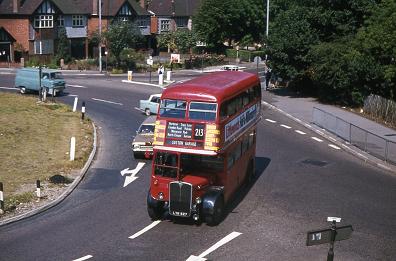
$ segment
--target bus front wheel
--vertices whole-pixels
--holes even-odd
[[[165,202],[159,201],[151,197],[150,193],[149,191],[147,198],[147,209],[149,217],[153,220],[158,220],[162,218],[164,211],[163,207]]]
[[[219,197],[215,202],[214,206],[213,207],[213,214],[208,214],[205,216],[205,220],[208,225],[211,226],[215,226],[219,224],[221,222],[224,215],[224,201],[223,197]]]

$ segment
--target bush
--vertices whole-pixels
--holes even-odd
[[[225,55],[208,54],[204,54],[202,55],[192,55],[190,60],[185,60],[185,68],[187,69],[198,68],[202,68],[202,66],[206,67],[207,66],[212,66],[224,64]]]

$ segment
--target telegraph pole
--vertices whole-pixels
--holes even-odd
[[[266,23],[266,36],[268,40],[269,26],[269,0],[267,0],[267,8]]]
[[[102,34],[101,36],[102,26],[102,2],[103,1],[99,0],[99,71],[102,72],[102,57],[101,46],[101,42]]]

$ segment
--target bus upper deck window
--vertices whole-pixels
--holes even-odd
[[[160,111],[160,117],[177,118],[185,118],[186,116],[186,101],[182,100],[172,100],[164,99],[166,100],[161,100]]]
[[[217,104],[215,103],[195,102],[191,102],[190,104],[189,113],[189,117],[190,119],[201,120],[214,121],[216,118],[217,108]]]

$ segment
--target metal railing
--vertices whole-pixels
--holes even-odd
[[[313,110],[313,123],[320,127],[325,129],[333,133],[339,137],[347,141],[351,144],[378,158],[390,163],[396,164],[396,143],[392,141],[383,138],[366,130],[348,122],[332,114],[324,111],[318,108],[314,107]]]

